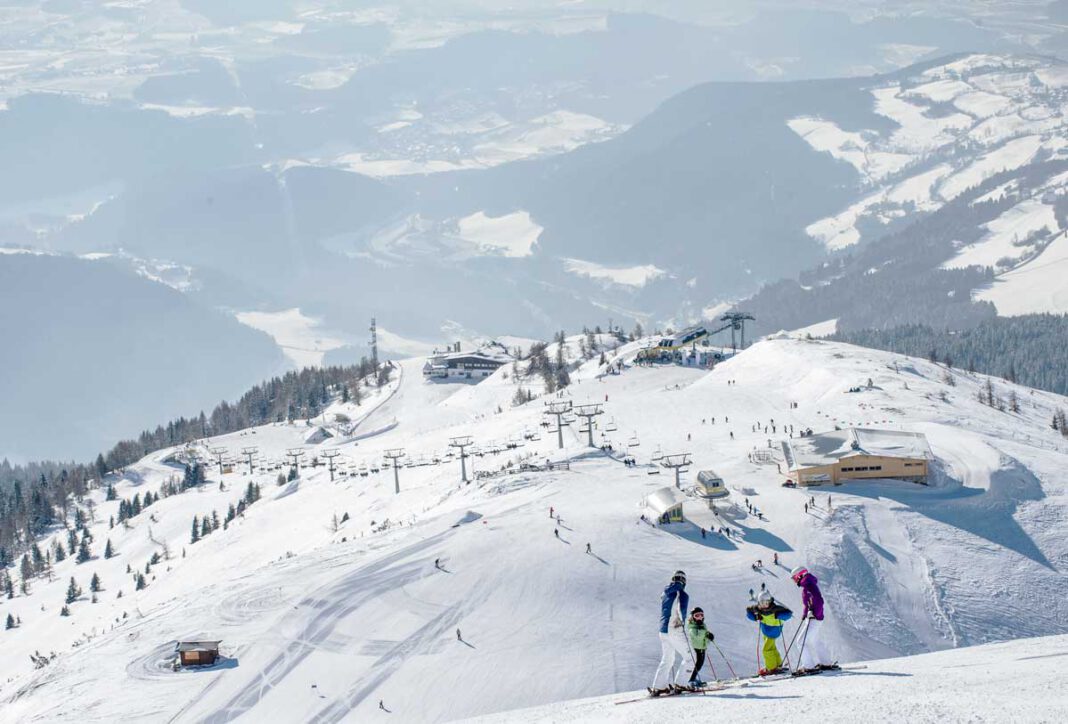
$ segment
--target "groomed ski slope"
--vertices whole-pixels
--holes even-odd
[[[599,379],[596,358],[575,371],[565,398],[605,403],[606,438],[638,459],[635,469],[586,447],[575,426],[565,429],[565,451],[542,426],[542,398],[512,409],[516,386],[509,365],[477,386],[423,381],[420,360],[403,361],[397,392],[379,396],[355,435],[384,430],[363,439],[303,445],[311,428],[302,423],[270,425],[206,441],[202,448],[258,445],[264,458],[281,460],[287,449],[340,450],[347,467],[378,461],[388,448],[404,448],[412,459],[431,461],[455,435],[471,435],[482,448],[522,440],[523,447],[470,459],[476,471],[496,470],[511,459],[572,460],[570,471],[516,473],[459,485],[459,461],[401,469],[399,497],[390,472],[330,480],[325,468],[304,469],[300,479],[277,487],[274,472],[249,476],[240,465],[224,476],[211,467],[207,486],[161,500],[122,529],[106,527],[117,506],[95,491],[94,555],[110,537],[118,555],[78,565],[69,558],[55,566],[55,582],[38,581],[31,595],[0,604],[23,619],[21,628],[2,633],[6,656],[0,659],[0,721],[365,722],[389,715],[404,721],[446,721],[647,686],[660,654],[655,630],[660,591],[676,568],[687,570],[692,604],[703,606],[717,641],[742,676],[755,670],[755,628],[743,617],[750,590],[764,583],[789,606],[799,605],[787,568],[803,562],[820,578],[828,606],[827,641],[843,662],[902,655],[1025,636],[1068,633],[1065,442],[1048,423],[1065,398],[995,381],[998,395],[1018,394],[1021,412],[997,412],[975,399],[987,378],[952,371],[956,385],[945,384],[946,370],[925,361],[829,342],[777,338],[759,343],[710,372],[674,367],[635,368]],[[815,510],[802,511],[809,492],[782,488],[774,465],[752,464],[746,455],[778,437],[752,429],[771,420],[821,431],[848,424],[925,431],[940,462],[931,488],[890,481],[817,489]],[[671,481],[650,458],[658,447],[665,453],[691,451],[696,465],[682,478],[685,489],[700,468],[713,468],[724,477],[736,503],[717,520],[699,500],[685,503],[688,523],[657,528],[639,520],[641,497]],[[225,663],[210,670],[172,672],[167,666],[175,639],[221,638]],[[254,478],[264,496],[228,527],[190,544],[191,517],[226,508]],[[120,498],[155,488],[176,472],[163,451],[126,470],[115,486]],[[68,619],[58,614],[70,575],[84,588],[95,570],[105,582],[99,602],[77,601]],[[146,589],[135,592],[125,566],[140,570],[165,540],[172,558],[154,567]],[[59,652],[55,662],[34,673],[26,656],[34,650]],[[736,535],[702,537],[697,527],[729,526]],[[745,512],[745,496],[765,515],[763,521]],[[558,526],[548,518],[549,505],[564,517]],[[331,516],[351,516],[334,531]],[[632,357],[637,343],[618,352]]]
[[[934,722],[1057,722],[1068,716],[1068,699],[1056,679],[1068,654],[1068,637],[1060,636],[1021,640],[903,658],[872,661],[860,668],[794,680],[761,681],[701,696],[688,696],[616,705],[641,693],[561,703],[470,720],[482,724],[501,722],[619,722],[634,724],[674,721],[878,722],[883,721]]]

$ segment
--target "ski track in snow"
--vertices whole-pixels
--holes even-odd
[[[429,574],[424,561],[403,561],[432,544],[444,533],[438,537],[414,543],[368,565],[358,568],[339,581],[328,585],[301,601],[297,609],[317,611],[302,627],[300,636],[262,667],[259,674],[225,705],[200,721],[206,724],[221,724],[249,712],[279,683],[314,651],[326,641],[339,622],[385,590],[401,586]]]

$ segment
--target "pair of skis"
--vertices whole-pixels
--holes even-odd
[[[703,686],[690,686],[672,685],[659,689],[649,689],[647,695],[614,703],[619,704],[626,704],[658,698],[668,698],[678,696],[703,695],[727,689],[744,687],[757,682],[782,680],[820,674],[830,671],[841,671],[841,666],[834,664],[825,666],[772,673],[760,676],[711,682]],[[856,666],[849,669],[866,668],[863,666]]]

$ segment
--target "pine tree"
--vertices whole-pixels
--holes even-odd
[[[57,541],[55,544],[53,549],[55,562],[58,563],[63,561],[66,557],[66,552],[64,546]]]
[[[15,628],[16,626],[15,620],[12,614],[9,613],[7,616],[5,627],[8,630]]]
[[[74,603],[82,593],[81,589],[77,585],[75,579],[71,577],[66,596],[66,603],[69,604]]]
[[[71,614],[70,610],[68,605],[63,605],[60,611],[60,615],[65,617],[69,617]]]
[[[104,553],[104,558],[109,559],[114,556],[114,551],[110,539],[107,538]]]
[[[114,488],[113,484],[109,483],[107,488],[106,497],[106,501],[113,501],[117,499],[117,494]]]
[[[147,584],[144,575],[138,572],[135,577],[135,590],[143,590]]]
[[[191,540],[190,542],[194,544],[199,541],[200,537],[200,527],[198,521],[198,517],[195,515],[193,519],[191,536]]]
[[[94,572],[90,582],[90,591],[94,593],[98,592],[102,590],[101,586],[101,582],[98,574]]]
[[[88,542],[88,536],[83,537],[78,551],[77,560],[79,564],[89,561],[91,558],[91,553]]]

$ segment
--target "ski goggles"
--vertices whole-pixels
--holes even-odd
[[[706,616],[702,613],[696,613],[692,615],[695,620],[703,620]]]

